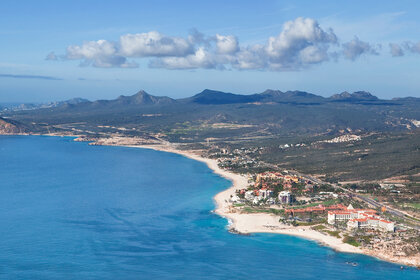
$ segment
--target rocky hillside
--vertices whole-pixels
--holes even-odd
[[[26,133],[27,131],[25,127],[14,121],[9,121],[5,119],[1,118],[0,119],[0,133],[1,135],[20,134]]]

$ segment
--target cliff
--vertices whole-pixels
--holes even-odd
[[[10,121],[0,117],[0,134],[3,135],[19,134],[23,134],[28,132],[25,127],[14,121]]]

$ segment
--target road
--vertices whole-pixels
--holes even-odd
[[[373,199],[359,194],[355,192],[333,183],[333,184],[325,182],[319,179],[306,174],[303,174],[294,170],[288,170],[289,174],[295,175],[320,185],[325,184],[329,184],[335,188],[340,189],[350,195],[359,199],[376,208],[380,208],[385,207],[387,213],[396,216],[400,218],[407,219],[411,222],[417,224],[412,226],[414,228],[420,231],[420,226],[417,225],[418,221],[413,217],[396,209],[390,207]],[[284,170],[273,164],[263,163],[268,167],[279,171]]]

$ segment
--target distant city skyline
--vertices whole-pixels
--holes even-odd
[[[42,102],[63,100],[79,97],[90,99],[113,99],[120,95],[131,95],[142,89],[153,95],[162,95],[178,98],[190,96],[207,88],[241,94],[259,93],[266,89],[301,90],[327,97],[336,93],[364,90],[384,99],[409,96],[420,97],[420,22],[420,3],[416,1],[379,1],[338,3],[333,1],[320,1],[316,3],[309,1],[265,1],[264,5],[254,1],[204,2],[182,1],[159,1],[140,3],[128,1],[31,1],[19,2],[6,0],[0,3],[0,20],[2,41],[0,56],[0,102]]]

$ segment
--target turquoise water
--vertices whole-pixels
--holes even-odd
[[[294,237],[268,234],[257,234],[250,236],[233,235],[226,231],[227,220],[211,213],[213,206],[212,195],[230,186],[228,181],[212,173],[205,164],[173,154],[133,148],[93,146],[75,142],[68,138],[30,136],[0,136],[0,279],[243,279],[420,279],[420,272],[412,267],[401,270],[399,266],[362,255],[339,253],[310,241]],[[346,265],[347,261],[359,263],[357,267]]]

